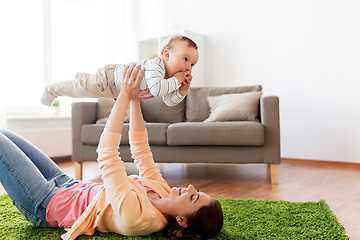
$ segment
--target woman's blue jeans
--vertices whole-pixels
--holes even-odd
[[[75,179],[71,178],[62,172],[60,168],[47,156],[40,150],[32,144],[20,136],[13,132],[6,130],[0,130],[0,181],[15,205],[28,221],[35,226],[42,227],[52,227],[46,220],[46,208],[51,198],[61,189],[66,188],[78,183]]]

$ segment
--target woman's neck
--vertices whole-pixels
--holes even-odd
[[[167,218],[168,214],[169,216],[169,210],[168,212],[169,206],[169,198],[163,198],[165,199],[160,198],[160,196],[154,192],[148,192],[148,196],[150,201],[155,208],[159,211]]]

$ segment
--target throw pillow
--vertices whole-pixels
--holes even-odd
[[[224,87],[192,88],[192,86],[189,90],[186,99],[186,122],[201,122],[208,118],[210,114],[210,109],[207,100],[207,96],[217,96],[227,94],[237,94],[249,92],[258,92],[262,90],[262,85],[254,85],[252,86],[244,86]]]
[[[97,115],[97,119],[96,124],[105,124],[107,120],[115,102],[115,100],[110,98],[99,98],[98,101]],[[129,107],[126,112],[126,116],[125,117],[124,122],[129,122]]]
[[[258,117],[259,107],[259,100],[263,92],[247,92],[249,93],[233,94],[228,94],[216,96],[208,96],[207,98],[210,108],[210,114],[208,118],[204,120],[204,122],[227,121],[242,121],[240,120],[249,121],[256,121]]]

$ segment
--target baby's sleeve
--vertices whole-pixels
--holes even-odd
[[[161,58],[157,57],[147,62],[145,68],[146,68],[145,73],[145,79],[146,81],[151,94],[155,97],[168,95],[169,93],[173,92],[179,88],[180,86],[178,83],[176,78],[174,77],[166,79],[165,78],[166,73],[164,64]]]
[[[182,101],[183,101],[186,96],[181,96],[178,88],[177,90],[170,93],[164,96],[163,95],[163,100],[166,105],[170,107],[176,106],[178,104]]]

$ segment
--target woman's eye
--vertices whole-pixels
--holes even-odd
[[[188,60],[188,58],[186,57],[184,57],[184,61],[187,62]]]
[[[191,195],[190,200],[192,200],[194,195]]]

